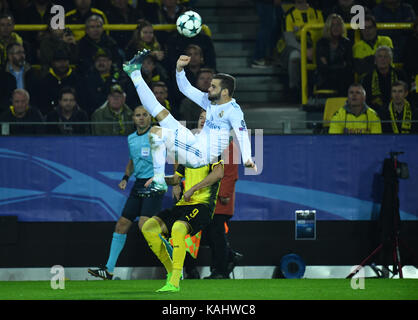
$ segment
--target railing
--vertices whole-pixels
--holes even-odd
[[[132,31],[136,29],[138,25],[136,24],[104,24],[103,27],[105,31]],[[48,26],[46,24],[42,25],[17,24],[16,24],[14,29],[17,31],[42,31],[46,30]],[[155,24],[153,26],[154,30],[161,31],[171,31],[176,30],[176,24]],[[82,24],[69,24],[65,26],[73,30],[84,30],[86,25]],[[202,26],[202,31],[207,35],[211,37],[212,35],[210,28],[204,24]]]
[[[272,121],[267,125],[263,122],[247,120],[246,122],[250,133],[253,134],[258,130],[262,130],[263,134],[267,135],[272,134],[328,134],[328,127],[324,127],[323,124],[329,124],[329,121],[323,120],[298,120],[284,119],[280,120]],[[112,129],[119,130],[120,126],[120,122],[64,122],[0,122],[0,136],[14,136],[11,133],[13,126],[40,126],[42,130],[38,133],[27,134],[27,136],[50,135],[71,135],[68,133],[57,133],[54,130],[54,133],[49,132],[48,128],[55,126],[63,131],[72,126],[74,127],[81,126],[88,129],[77,135],[84,135],[91,136],[104,134],[94,134],[93,127],[104,126],[109,130],[109,125],[112,125]],[[133,122],[124,122],[125,128],[133,128]],[[186,124],[193,124],[192,128],[197,126],[197,121],[193,121]],[[411,120],[411,123],[418,125],[418,120]],[[337,122],[364,122],[362,121],[334,121]],[[389,121],[381,121],[382,124],[387,123],[391,123],[390,119]],[[133,132],[128,132],[120,135],[127,135]],[[110,136],[120,134],[114,134],[110,133],[106,134]],[[186,125],[185,120],[181,124]],[[398,121],[396,122],[400,123],[403,121]]]
[[[324,24],[306,24],[301,31],[301,92],[302,104],[306,105],[308,101],[308,70],[316,70],[316,63],[307,63],[307,32],[314,29],[322,29],[324,26]],[[378,23],[376,28],[385,30],[392,29],[408,29],[412,28],[412,23]],[[355,30],[355,42],[360,41],[360,34],[359,30]],[[346,24],[346,29],[352,29],[350,24]]]

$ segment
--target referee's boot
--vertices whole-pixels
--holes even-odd
[[[123,69],[130,77],[133,72],[137,70],[141,70],[142,65],[145,58],[149,55],[151,51],[146,49],[141,50],[143,51],[138,51],[138,53],[130,60],[124,64],[123,65]]]
[[[93,276],[101,278],[105,280],[112,280],[113,278],[113,273],[108,272],[107,268],[105,267],[100,267],[102,268],[94,269],[88,269],[88,273]]]

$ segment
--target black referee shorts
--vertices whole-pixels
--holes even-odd
[[[210,223],[212,219],[213,213],[206,204],[196,204],[192,205],[187,205],[175,206],[169,209],[164,210],[157,214],[158,217],[163,220],[167,227],[170,232],[175,221],[179,220],[187,222],[190,225],[191,229],[190,235],[194,235],[206,227]]]
[[[141,197],[141,192],[144,188],[144,184],[149,179],[137,179],[132,189],[123,209],[121,216],[130,220],[130,221],[134,221],[137,217],[142,216],[151,217],[158,214],[161,211],[164,194],[158,193],[152,194],[148,197]]]

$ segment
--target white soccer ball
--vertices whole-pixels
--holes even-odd
[[[176,22],[177,29],[180,34],[186,37],[190,38],[195,36],[201,31],[202,25],[202,21],[201,16],[197,13],[193,11],[186,11],[186,12],[179,16]]]

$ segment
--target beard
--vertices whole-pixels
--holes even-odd
[[[212,102],[219,100],[221,96],[220,91],[218,94],[208,95],[208,99]]]

